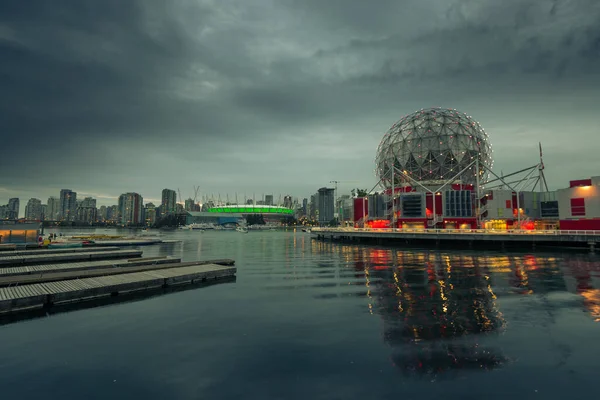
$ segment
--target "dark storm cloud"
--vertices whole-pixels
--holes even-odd
[[[48,1],[0,2],[0,131],[2,148],[23,151],[3,151],[0,160],[1,177],[0,198],[39,191],[42,198],[62,187],[115,195],[127,190],[141,191],[147,197],[156,197],[162,186],[204,186],[206,191],[274,191],[304,196],[333,179],[359,181],[362,187],[375,184],[372,171],[374,152],[384,131],[402,115],[427,106],[448,106],[464,110],[480,120],[493,139],[498,167],[534,163],[523,155],[543,140],[551,158],[560,164],[560,149],[567,129],[580,165],[558,171],[550,181],[560,185],[571,176],[600,173],[590,166],[597,151],[591,146],[597,133],[593,106],[600,96],[592,89],[600,83],[600,3],[594,0],[565,1],[479,0],[415,0],[367,2],[338,0],[230,1]],[[53,173],[40,174],[45,167]]]

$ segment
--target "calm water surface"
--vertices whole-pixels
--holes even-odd
[[[2,399],[469,399],[563,399],[596,398],[600,363],[600,258],[589,254],[515,253],[422,250],[348,245],[313,241],[303,232],[179,232],[162,233],[163,237],[183,241],[142,248],[145,256],[178,255],[185,260],[235,258],[238,269],[236,281],[72,311],[0,325],[0,390]]]

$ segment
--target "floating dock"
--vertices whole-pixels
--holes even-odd
[[[68,302],[73,302],[137,291],[205,281],[235,276],[236,267],[211,264],[203,265],[193,265],[147,271],[78,279],[64,280],[0,288],[0,312],[10,312],[53,305]]]
[[[86,248],[79,247],[75,248],[52,248],[54,249],[39,248],[26,250],[22,250],[4,251],[0,253],[0,257],[10,256],[31,255],[53,254],[68,253],[78,253],[96,251],[94,252],[103,251],[113,251],[120,250],[120,248],[115,246],[110,247]]]
[[[35,265],[0,268],[0,281],[4,278],[14,276],[19,276],[34,275],[39,276],[45,274],[59,272],[66,272],[80,270],[90,270],[123,267],[129,267],[139,265],[156,265],[177,263],[181,261],[181,258],[159,257],[154,258],[142,258],[118,260],[104,260],[84,262],[78,262],[55,264],[41,264]]]
[[[38,254],[38,250],[25,251],[23,255],[5,255],[5,253],[0,253],[0,268],[24,265],[49,263],[64,262],[87,261],[116,258],[126,258],[141,257],[143,251],[139,250],[122,250],[100,251],[92,251],[88,249],[88,251],[72,252],[67,252],[48,250],[48,252],[42,254]]]
[[[160,239],[125,239],[123,240],[95,240],[93,243],[85,244],[84,247],[111,246],[117,246],[121,247],[126,246],[141,246],[157,244],[164,242]]]
[[[384,244],[413,244],[431,246],[451,245],[453,246],[487,248],[497,248],[514,247],[531,249],[540,248],[573,248],[594,251],[600,244],[600,231],[544,231],[508,230],[510,231],[429,229],[423,230],[394,229],[346,228],[314,228],[310,231],[312,237],[319,240],[332,240]]]

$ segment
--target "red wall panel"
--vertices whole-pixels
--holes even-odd
[[[559,226],[560,230],[600,230],[600,219],[582,219],[578,220],[559,220]]]
[[[591,186],[592,184],[591,179],[585,179],[581,180],[574,180],[570,181],[570,185],[569,187],[571,188],[579,186]]]

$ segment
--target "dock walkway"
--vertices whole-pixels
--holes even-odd
[[[102,251],[73,252],[67,253],[63,252],[39,254],[34,250],[24,252],[25,255],[5,256],[4,253],[0,254],[0,268],[31,264],[37,264],[63,262],[88,261],[115,258],[141,257],[143,251],[139,250],[124,250]]]
[[[0,257],[10,256],[31,255],[53,254],[70,253],[81,253],[95,251],[95,252],[102,251],[112,251],[121,250],[120,247],[114,246],[109,247],[99,247],[95,248],[91,247],[64,248],[37,249],[4,251],[0,253]]]
[[[167,263],[176,263],[182,260],[179,258],[157,257],[155,258],[145,258],[110,260],[104,260],[84,262],[79,262],[55,264],[41,264],[35,265],[0,268],[0,279],[10,276],[25,275],[36,275],[45,274],[53,272],[64,272],[82,270],[105,269],[111,267],[129,267],[137,265],[146,265],[150,264],[155,265]]]
[[[416,230],[412,229],[394,229],[390,228],[384,229],[360,228],[313,228],[311,232],[312,238],[323,239],[357,241],[374,241],[378,243],[419,243],[432,245],[447,244],[459,245],[464,244],[471,246],[478,244],[485,246],[498,245],[502,247],[506,245],[518,246],[530,248],[538,246],[569,247],[594,250],[600,243],[600,231],[565,231],[555,230],[551,231],[503,230],[485,230],[481,229],[467,230],[433,229]]]
[[[8,312],[35,307],[39,307],[66,302],[80,301],[84,299],[113,295],[126,292],[170,286],[185,283],[190,283],[234,276],[237,268],[230,266],[222,266],[214,264],[206,264],[204,265],[192,265],[172,268],[115,275],[39,283],[0,288],[0,312]]]
[[[103,268],[89,269],[79,269],[67,271],[55,270],[46,273],[36,274],[28,274],[0,277],[0,287],[23,285],[35,283],[49,282],[61,280],[68,280],[102,276],[115,275],[128,273],[155,270],[173,268],[187,266],[212,264],[229,266],[232,264],[219,264],[220,260],[182,262],[178,259],[165,259],[166,262],[156,263],[133,263],[133,265],[107,266]]]

